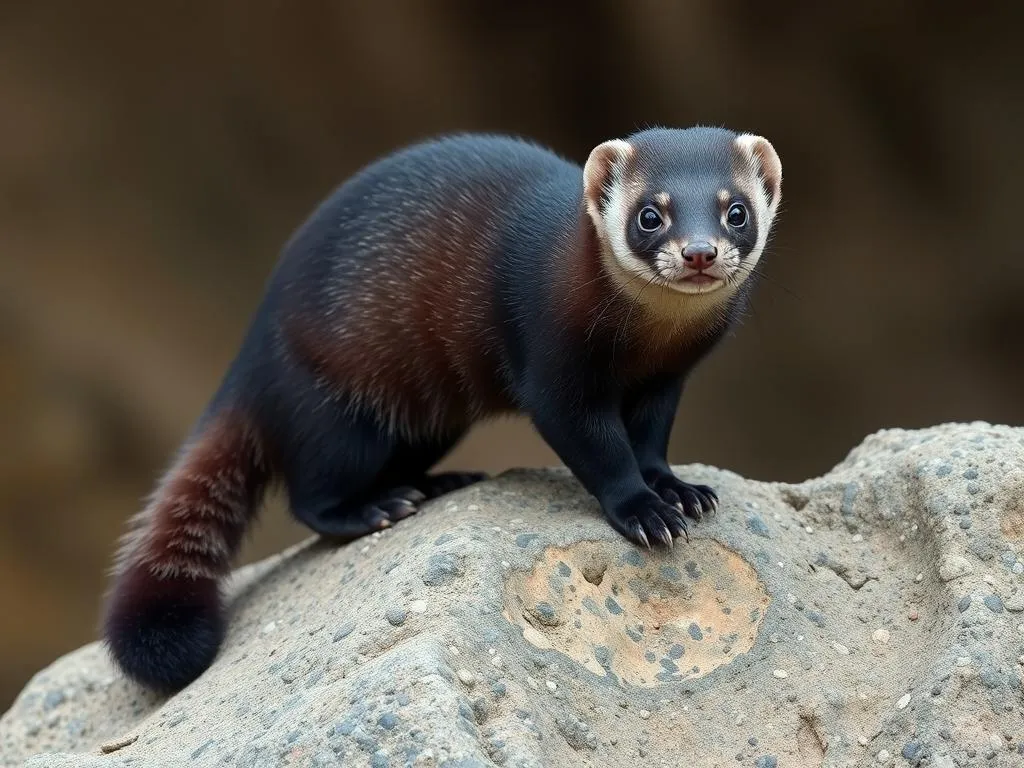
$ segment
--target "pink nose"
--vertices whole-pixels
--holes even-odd
[[[706,241],[689,243],[682,251],[682,255],[686,266],[690,267],[694,269],[703,270],[712,264],[717,256],[717,251],[716,247]]]

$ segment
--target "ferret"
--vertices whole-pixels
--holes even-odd
[[[780,157],[766,138],[721,127],[649,128],[595,146],[582,166],[523,137],[465,132],[421,140],[367,164],[328,195],[285,243],[235,359],[142,511],[132,518],[117,553],[103,613],[103,637],[112,658],[125,675],[150,689],[174,693],[204,673],[220,650],[226,623],[221,589],[245,533],[271,484],[282,484],[293,516],[321,536],[346,541],[395,525],[430,500],[484,478],[479,472],[430,472],[475,423],[500,414],[524,414],[624,538],[640,546],[669,545],[720,503],[714,489],[677,478],[666,459],[669,436],[686,379],[743,313],[781,201]]]

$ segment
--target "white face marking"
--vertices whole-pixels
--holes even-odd
[[[758,241],[742,266],[738,252],[726,237],[714,241],[719,256],[703,273],[715,280],[700,284],[681,281],[693,272],[683,261],[682,252],[686,242],[671,242],[649,263],[632,253],[627,240],[628,212],[642,191],[642,180],[626,178],[625,170],[634,150],[627,141],[613,140],[600,145],[592,152],[584,171],[587,208],[603,244],[602,257],[611,275],[628,295],[637,296],[660,316],[678,322],[717,310],[732,294],[753,269],[764,250],[780,197],[781,166],[772,146],[762,137],[745,134],[736,139],[736,147],[748,160],[750,171],[735,184],[750,200],[755,210],[749,212],[758,227]],[[729,189],[719,189],[716,196],[723,208],[721,221],[725,228],[730,194]],[[669,201],[667,192],[658,191],[653,199],[667,208]],[[599,204],[601,192],[608,200],[602,208]]]
[[[604,253],[606,264],[617,278],[630,282],[649,279],[651,275],[647,265],[633,254],[626,241],[627,217],[632,195],[635,191],[624,177],[624,166],[632,156],[634,150],[628,142],[616,139],[603,143],[593,150],[584,169],[584,180],[587,209],[602,241],[606,244],[610,254]],[[602,211],[599,199],[603,192],[608,199]]]
[[[765,138],[751,134],[741,134],[735,141],[735,145],[747,160],[749,171],[736,178],[736,184],[750,199],[754,208],[752,212],[758,228],[758,238],[743,267],[747,275],[756,266],[764,250],[778,207],[781,195],[781,164],[773,147]]]

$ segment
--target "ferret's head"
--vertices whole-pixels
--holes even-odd
[[[781,199],[781,162],[771,143],[763,137],[716,128],[699,127],[684,129],[653,129],[603,143],[593,149],[584,167],[584,202],[603,246],[605,261],[618,278],[634,287],[654,284],[681,294],[729,294],[753,272],[764,249]]]

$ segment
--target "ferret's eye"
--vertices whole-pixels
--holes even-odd
[[[730,226],[737,228],[742,227],[747,221],[747,212],[745,208],[742,204],[736,203],[731,206],[727,215],[727,221]]]
[[[662,217],[654,207],[650,206],[646,206],[639,212],[637,221],[639,228],[646,232],[653,232],[662,226]]]

